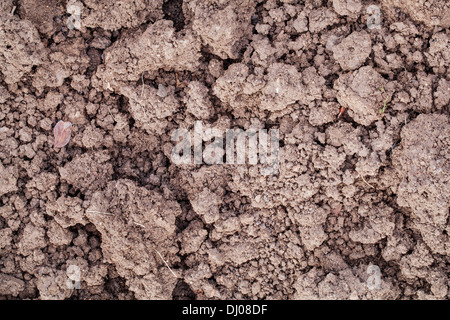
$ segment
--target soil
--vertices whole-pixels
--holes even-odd
[[[0,299],[450,299],[450,147],[450,3],[446,0],[191,0],[44,0],[0,0]],[[181,127],[192,133],[195,121],[201,120],[205,129],[279,129],[279,169],[276,174],[262,175],[263,164],[177,164],[172,161],[173,133]],[[69,144],[55,148],[54,126],[61,120],[71,123]]]

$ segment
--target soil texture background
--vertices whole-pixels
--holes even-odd
[[[449,299],[450,295],[450,147],[450,3],[446,0],[118,0],[0,0],[0,299]],[[279,167],[276,174],[263,175],[263,164],[177,164],[172,161],[173,133],[181,127],[193,133],[195,121],[201,121],[204,129],[279,129]],[[61,120],[72,123],[70,142],[62,148],[55,147],[53,128]],[[204,147],[212,141],[204,135]]]

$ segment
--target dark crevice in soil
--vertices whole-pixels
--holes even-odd
[[[123,293],[128,295],[133,293],[134,292],[130,291],[126,285],[126,281],[123,277],[117,276],[113,278],[112,279],[109,273],[107,274],[105,281],[105,286],[104,284],[105,291],[109,293],[115,297],[118,298],[119,294]],[[111,266],[112,269],[115,266]]]
[[[117,41],[120,37],[121,33],[122,30],[116,30],[112,32],[111,37],[111,44],[112,44]]]
[[[188,284],[183,281],[184,280],[179,279],[172,293],[172,296],[173,300],[196,300],[196,296],[194,292],[193,292]]]
[[[173,21],[173,23],[174,27],[177,32],[182,30],[184,28],[185,24],[185,19],[184,14],[182,9],[183,1],[184,0],[168,0],[163,3],[163,7],[164,19]]]
[[[224,59],[223,62],[223,68],[224,70],[228,70],[228,67],[233,64],[235,63],[239,63],[239,61],[235,59]]]
[[[187,214],[191,211],[192,211],[192,207],[189,200],[177,200],[182,210],[182,214],[177,217],[175,223],[176,226],[178,230],[177,231],[178,234],[182,232],[189,224],[190,222],[185,219]]]

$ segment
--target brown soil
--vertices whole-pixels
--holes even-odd
[[[0,0],[0,299],[450,299],[450,208],[450,3],[446,0],[243,0],[119,0]],[[182,127],[192,131],[196,120],[202,120],[205,128],[279,128],[280,138],[280,161],[277,175],[260,175],[261,165],[174,164],[171,158],[173,131]],[[71,139],[64,148],[54,148],[53,128],[59,120],[72,122]],[[380,8],[380,29],[367,27],[373,12],[366,9],[373,4]],[[380,269],[379,287],[370,286],[372,265]]]

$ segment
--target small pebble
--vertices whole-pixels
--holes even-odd
[[[158,88],[157,95],[162,98],[165,98],[167,95],[168,94],[167,89],[164,85],[160,84],[159,83]]]

